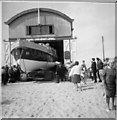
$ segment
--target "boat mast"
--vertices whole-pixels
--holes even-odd
[[[104,37],[102,35],[102,44],[103,56],[103,60],[105,60],[105,56],[104,45]]]

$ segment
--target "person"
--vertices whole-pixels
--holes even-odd
[[[117,56],[115,57],[114,58],[114,67],[117,68]]]
[[[2,82],[1,80],[2,84],[4,84],[4,79],[5,71],[5,67],[3,65],[1,68],[1,74]]]
[[[83,60],[81,66],[81,77],[82,81],[86,84],[86,80],[87,68],[85,62],[85,60]]]
[[[13,70],[15,82],[17,79],[17,69],[16,65],[13,65]]]
[[[114,100],[116,93],[116,68],[114,64],[116,63],[112,62],[111,62],[108,67],[105,68],[103,72],[103,76],[104,86],[106,94],[106,96],[107,110],[105,111],[109,112],[110,110],[110,98],[112,98],[112,108],[113,110],[115,106],[114,105]]]
[[[92,58],[91,69],[92,69],[94,82],[95,84],[97,82],[97,78],[96,74],[97,70],[96,65],[95,58]]]
[[[58,83],[61,81],[66,81],[66,76],[65,76],[67,72],[67,68],[63,65],[65,64],[59,63],[61,64],[58,64],[56,69],[57,75]]]
[[[13,66],[12,65],[9,69],[8,74],[9,72],[9,82],[10,82],[14,83],[15,81],[15,75],[13,70]]]
[[[96,58],[97,60],[97,73],[99,80],[99,82],[102,82],[103,70],[103,63],[101,59],[100,58]]]
[[[103,66],[104,68],[108,66],[109,66],[109,58],[106,58],[104,61],[104,65]]]
[[[80,86],[80,90],[82,91],[81,80],[81,76],[80,78],[81,72],[81,67],[79,66],[79,62],[77,61],[76,60],[75,64],[71,69],[70,74],[69,72],[69,77],[71,77],[71,80],[74,84],[77,91],[78,91],[78,86]]]
[[[5,85],[7,84],[7,78],[8,80],[7,75],[6,67],[4,66],[2,66],[2,71],[1,69],[2,77],[1,75],[2,79],[2,84]]]
[[[21,69],[19,65],[17,63],[17,81],[20,81],[20,73]]]
[[[3,85],[7,85],[9,77],[8,70],[9,69],[8,65],[4,65],[6,66],[2,66],[2,83]]]
[[[89,78],[91,78],[93,82],[93,73],[91,66],[89,69]]]
[[[67,79],[66,75],[68,71],[64,64],[61,64],[61,72],[60,76],[62,81],[66,81]]]

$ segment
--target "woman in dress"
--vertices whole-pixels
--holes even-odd
[[[114,101],[116,93],[116,71],[115,62],[111,62],[108,67],[105,68],[103,74],[104,83],[106,95],[107,109],[106,111],[109,112],[110,110],[110,98],[112,98],[112,109],[114,109],[114,102],[116,101]]]
[[[75,64],[71,69],[70,74],[69,72],[69,77],[71,77],[71,81],[73,82],[75,86],[77,91],[78,91],[78,87],[79,85],[82,92],[81,81],[81,76],[80,78],[81,72],[81,67],[79,66],[79,62],[77,61],[76,60]]]

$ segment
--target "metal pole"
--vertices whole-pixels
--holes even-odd
[[[70,63],[71,61],[71,41],[69,39],[69,45],[70,57]]]
[[[102,43],[103,55],[103,60],[105,60],[105,56],[104,45],[104,37],[102,35]]]
[[[40,24],[40,9],[38,7],[38,24]]]

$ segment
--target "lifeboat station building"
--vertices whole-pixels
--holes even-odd
[[[58,61],[64,63],[65,61],[65,59],[70,59],[70,47],[69,45],[69,49],[67,52],[65,49],[64,41],[68,41],[68,44],[73,38],[73,19],[72,19],[63,13],[60,12],[56,10],[45,8],[36,8],[32,9],[29,9],[17,14],[7,21],[4,23],[9,26],[9,38],[10,48],[12,43],[18,40],[25,40],[32,41],[36,43],[49,43],[52,48],[56,49],[56,50],[58,58]],[[13,60],[12,56],[10,54],[10,64],[12,64]],[[68,54],[65,54],[66,53]]]

